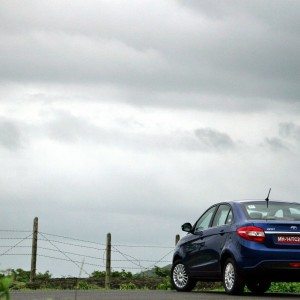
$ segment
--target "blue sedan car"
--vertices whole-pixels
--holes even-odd
[[[175,249],[171,274],[172,284],[177,291],[191,291],[198,281],[222,281],[226,292],[230,294],[239,294],[243,292],[245,285],[255,294],[262,294],[268,290],[272,281],[295,282],[300,282],[300,204],[275,201],[249,200],[245,201],[235,201],[216,204],[206,210],[193,226],[189,223],[182,224],[182,230],[189,233],[179,241]]]

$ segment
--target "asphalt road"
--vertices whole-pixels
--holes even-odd
[[[95,290],[93,291],[77,291],[77,300],[143,300],[180,300],[188,300],[199,299],[207,300],[233,299],[237,300],[246,299],[258,299],[262,300],[267,299],[300,299],[300,294],[297,295],[293,294],[268,294],[258,297],[251,296],[249,293],[242,296],[230,296],[220,292],[202,292],[180,293],[173,291],[103,291]],[[42,291],[29,291],[13,292],[11,296],[11,300],[75,300],[75,291],[69,290],[47,291]]]

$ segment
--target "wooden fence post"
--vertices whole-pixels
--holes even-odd
[[[106,289],[110,289],[110,285],[111,269],[111,234],[109,233],[107,234],[106,245],[106,270],[105,283],[105,287]]]
[[[176,246],[180,239],[180,235],[178,234],[176,234],[175,239],[175,246]]]
[[[30,282],[34,282],[36,275],[36,270],[37,254],[37,250],[38,232],[38,219],[39,218],[35,217],[33,222],[33,226],[32,243],[32,248],[31,263]]]

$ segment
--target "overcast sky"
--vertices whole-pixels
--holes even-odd
[[[180,232],[180,225],[186,221],[194,222],[208,205],[219,201],[253,198],[263,199],[272,186],[271,198],[300,201],[299,171],[300,167],[300,1],[256,1],[141,0],[77,1],[19,1],[7,0],[0,3],[0,196],[2,207],[0,227],[4,229],[31,229],[33,216],[40,217],[40,231],[104,242],[107,231],[112,233],[114,242],[132,244],[150,244],[173,245],[175,234]],[[15,259],[11,261],[2,260],[0,268],[21,265],[26,269],[28,262]],[[61,274],[72,273],[72,269],[60,269]],[[50,263],[46,261],[41,269],[51,269]]]

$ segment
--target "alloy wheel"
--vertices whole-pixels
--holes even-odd
[[[235,270],[233,264],[230,262],[226,265],[225,270],[224,278],[224,282],[226,286],[226,287],[229,291],[233,288],[235,280]]]
[[[174,269],[173,272],[173,280],[176,286],[181,289],[185,287],[187,285],[188,281],[188,276],[186,272],[185,267],[183,264],[177,264]]]

